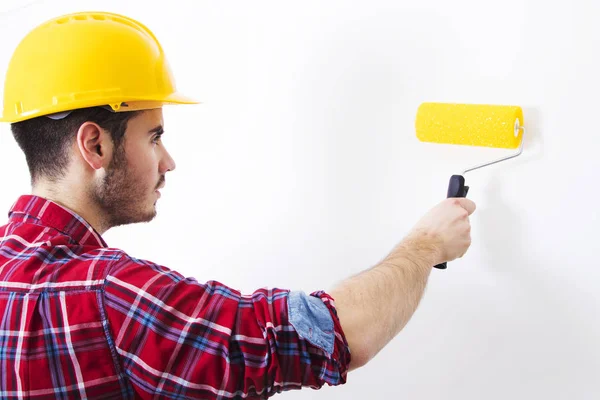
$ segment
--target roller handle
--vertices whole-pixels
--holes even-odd
[[[469,187],[465,185],[465,178],[461,175],[453,175],[450,179],[447,195],[447,198],[458,198],[458,197],[462,198],[466,197],[469,189]],[[442,269],[447,269],[447,263],[445,262],[435,266],[435,268]]]

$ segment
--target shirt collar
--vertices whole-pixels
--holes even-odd
[[[79,215],[72,211],[50,200],[34,195],[21,195],[11,208],[8,215],[10,222],[33,223],[53,228],[67,235],[81,245],[89,245],[103,247],[108,247],[105,241],[97,231]]]

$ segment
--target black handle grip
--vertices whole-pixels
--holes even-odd
[[[462,198],[466,197],[469,189],[469,187],[465,185],[465,178],[460,175],[453,175],[450,179],[449,185],[448,187],[447,198],[456,198],[460,197]],[[447,269],[447,263],[445,262],[435,266],[435,268],[440,269]]]

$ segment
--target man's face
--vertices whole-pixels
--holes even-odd
[[[156,204],[160,194],[157,189],[164,187],[166,172],[175,168],[175,163],[162,143],[161,138],[163,123],[162,109],[153,109],[141,113],[129,120],[124,140],[120,148],[114,152],[112,160],[103,179],[92,187],[92,198],[100,207],[103,211],[103,217],[110,227],[141,222],[148,222],[156,216]]]

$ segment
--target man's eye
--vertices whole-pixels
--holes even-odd
[[[161,138],[161,137],[162,136],[158,135],[154,137],[153,142],[154,143],[158,144],[160,142]]]

